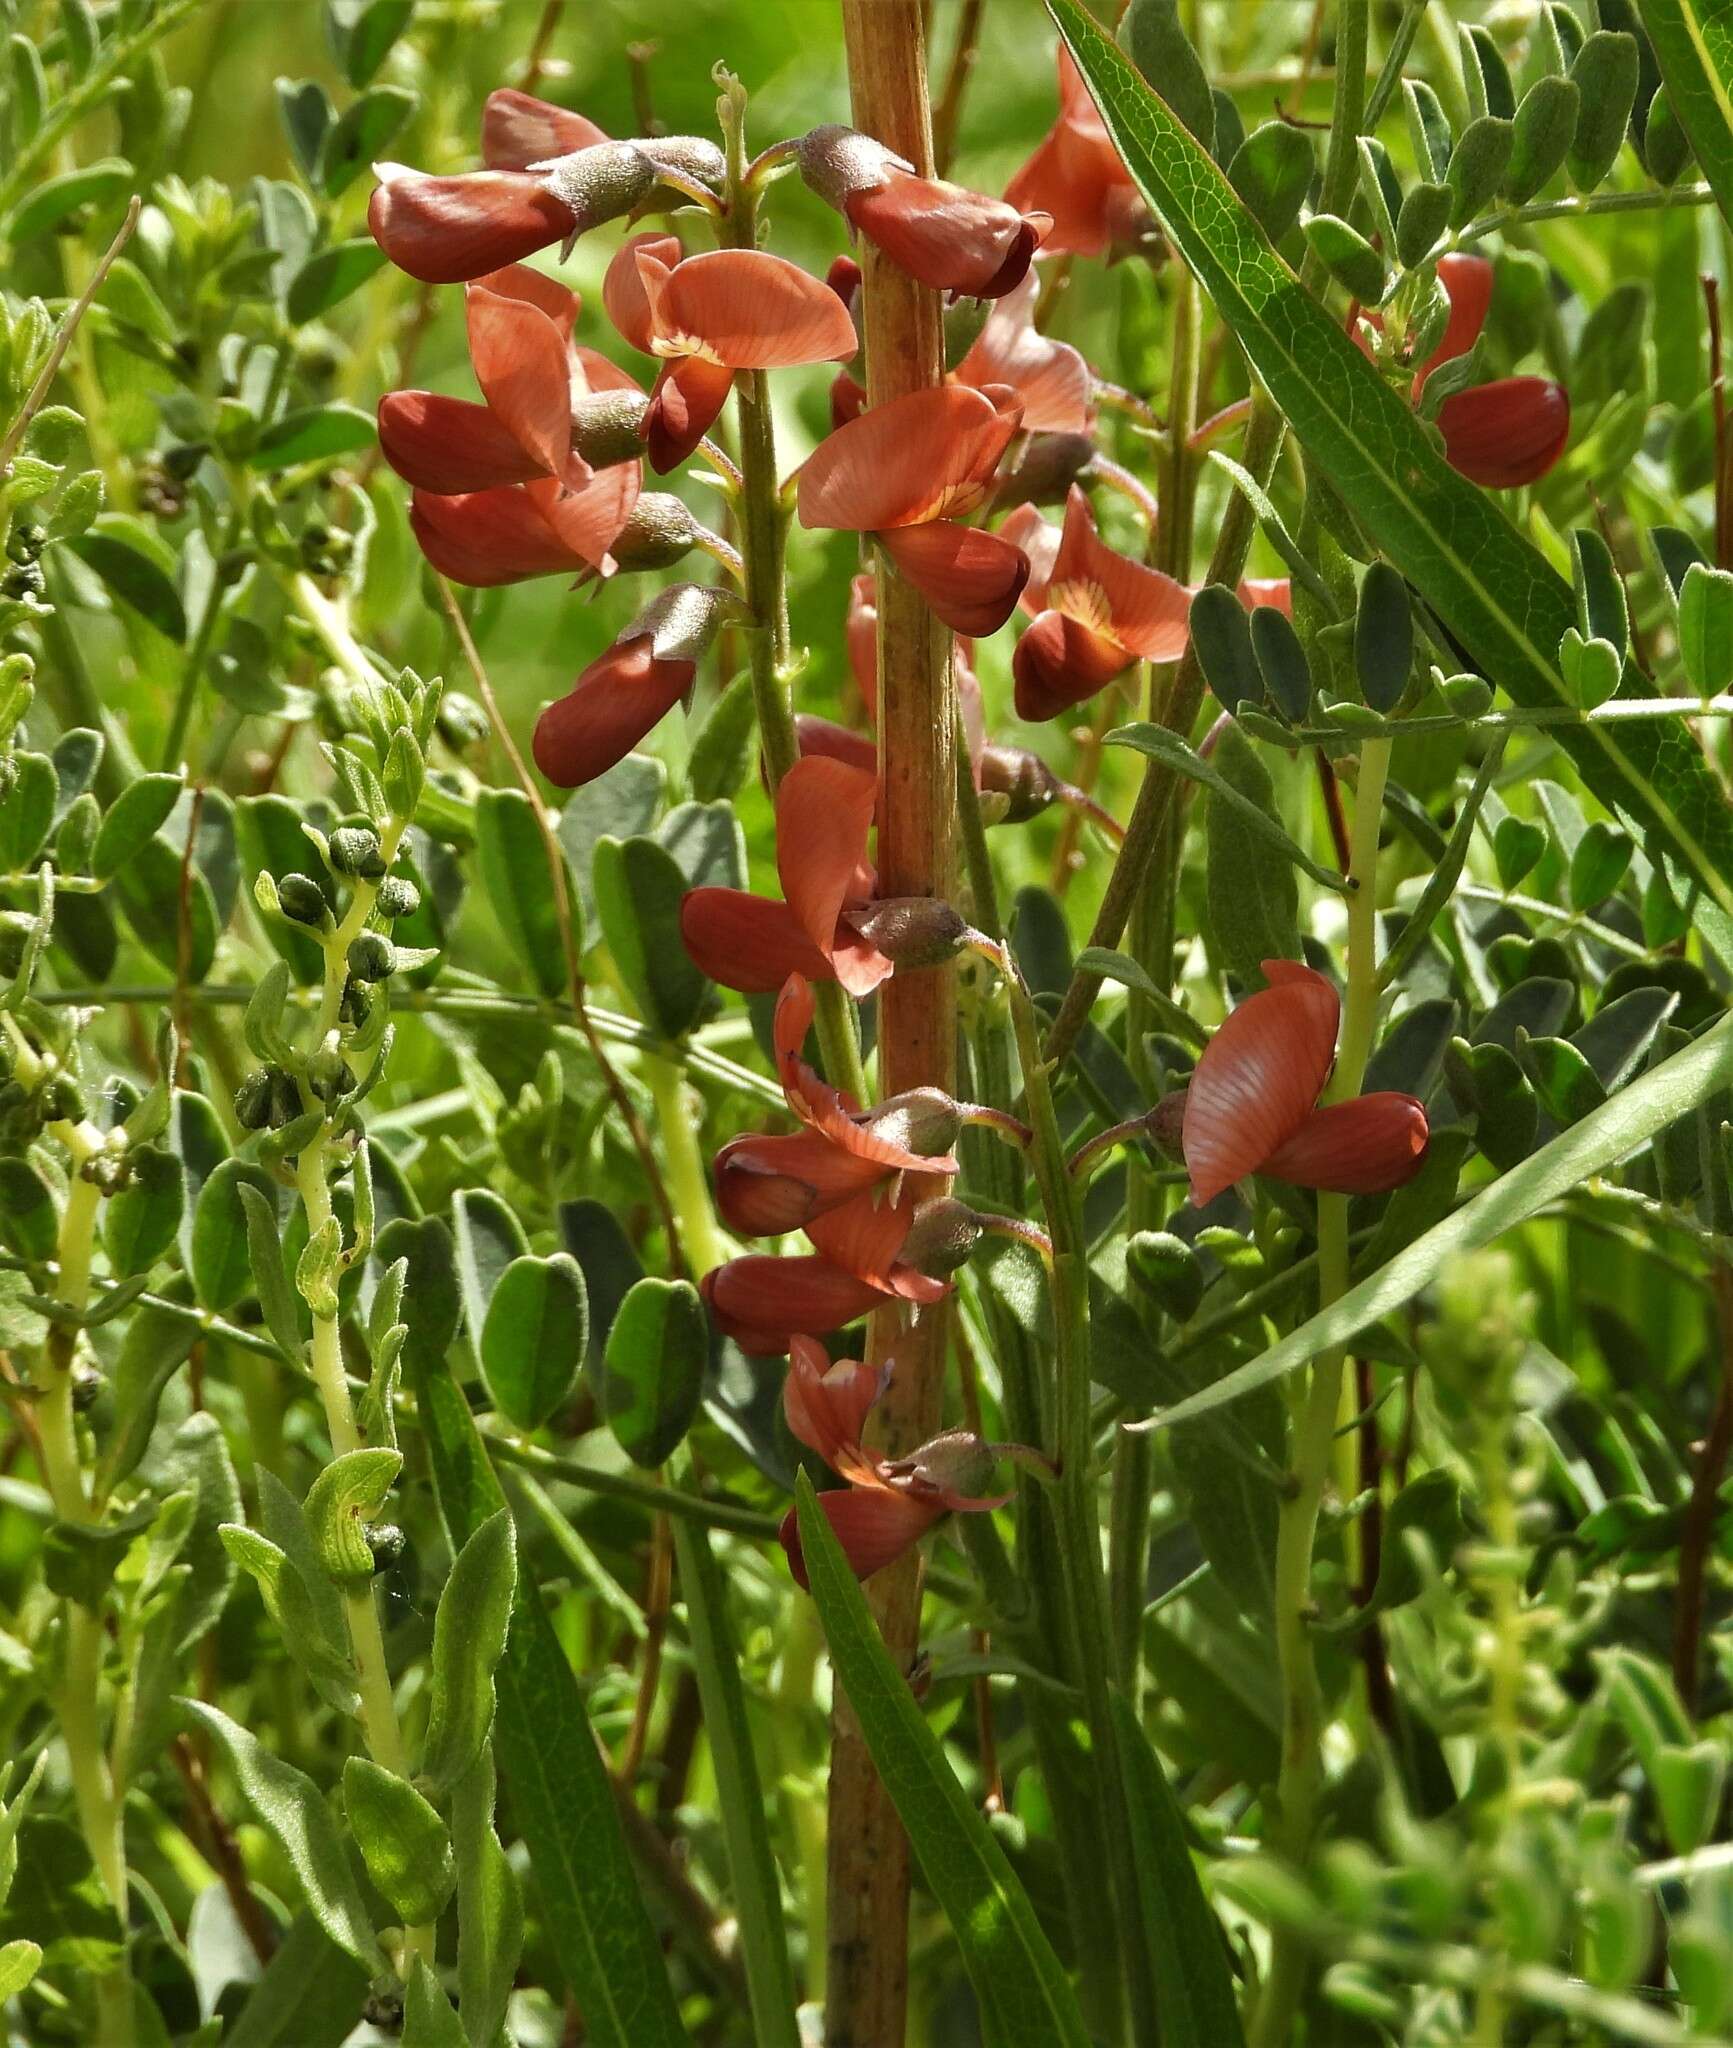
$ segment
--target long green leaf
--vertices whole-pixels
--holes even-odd
[[[1409,409],[1278,255],[1213,162],[1076,0],[1046,0],[1118,150],[1175,246],[1203,284],[1319,469],[1349,501],[1382,550],[1436,608],[1487,675],[1522,707],[1574,704],[1556,660],[1559,641],[1575,619],[1571,589],[1508,521],[1488,494],[1455,473]],[[1723,908],[1733,912],[1733,815],[1683,720],[1562,728],[1559,736],[1595,796],[1659,838]],[[1644,695],[1642,678],[1627,668],[1622,694]]]
[[[505,1653],[495,1672],[494,1750],[528,1849],[548,1929],[594,2040],[619,2048],[681,2048],[686,2040],[654,1931],[631,1869],[607,1774],[573,1671],[542,1602],[525,1575],[519,1578]],[[431,1220],[390,1225],[375,1250],[383,1261],[407,1255],[411,1266],[403,1305],[410,1332],[402,1355],[428,1449],[441,1513],[454,1549],[461,1549],[506,1502],[467,1402],[446,1368],[445,1354],[459,1321],[454,1258],[445,1226]]]
[[[1163,1939],[1152,1944],[1164,2048],[1240,2048],[1243,2037],[1224,1933],[1209,1905],[1187,1846],[1178,1803],[1133,1707],[1117,1693],[1111,1700],[1130,1804],[1130,1820],[1146,1921],[1163,1929]]]
[[[1300,1368],[1321,1353],[1347,1344],[1355,1335],[1412,1299],[1455,1257],[1484,1248],[1575,1187],[1602,1172],[1733,1083],[1733,1020],[1732,1016],[1621,1091],[1487,1187],[1331,1305],[1254,1360],[1133,1429],[1166,1427],[1208,1412]]]
[[[1733,11],[1724,0],[1640,0],[1640,14],[1655,51],[1670,100],[1725,219],[1733,223]]]
[[[865,1740],[933,1892],[948,1918],[979,2001],[984,2035],[990,2048],[1023,2043],[1029,2048],[1086,2047],[1088,2039],[1074,1993],[1004,1853],[947,1763],[937,1739],[884,1646],[866,1600],[806,1474],[797,1483],[796,1503],[805,1562],[835,1671],[861,1724]]]
[[[781,1893],[766,1820],[763,1792],[753,1748],[738,1653],[726,1606],[726,1587],[706,1530],[683,1517],[672,1523],[676,1558],[691,1631],[694,1663],[707,1740],[711,1751],[758,2048],[800,2048],[797,2001],[786,1945]]]

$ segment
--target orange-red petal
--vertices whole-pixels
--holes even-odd
[[[1518,376],[1490,382],[1450,396],[1440,408],[1436,419],[1443,436],[1447,461],[1469,480],[1488,488],[1512,488],[1539,480],[1562,456],[1570,432],[1570,403],[1563,386],[1538,376]]]
[[[554,573],[574,573],[589,566],[588,560],[574,551],[549,524],[530,495],[532,486],[521,485],[454,495],[438,495],[418,489],[411,495],[410,524],[424,555],[440,573],[468,586],[489,587]]]
[[[1262,1166],[1307,1120],[1331,1068],[1339,1019],[1339,997],[1325,977],[1296,963],[1265,962],[1270,987],[1246,999],[1226,1018],[1197,1062],[1187,1093],[1181,1139],[1194,1202],[1201,1206]]]
[[[470,284],[465,295],[469,347],[475,375],[490,408],[536,461],[541,472],[575,484],[583,481],[588,469],[579,461],[575,469],[571,446],[571,373],[567,337],[543,309],[528,298],[497,293],[480,281]]]
[[[776,838],[778,871],[785,900],[812,944],[828,956],[834,951],[837,921],[846,902],[864,900],[859,882],[876,803],[876,782],[845,764],[819,755],[799,760],[783,778],[776,799]]]
[[[658,474],[665,474],[689,458],[720,413],[731,388],[734,371],[698,356],[677,356],[665,362],[655,383],[645,424],[648,459]]]
[[[793,972],[815,981],[836,979],[829,957],[812,943],[788,904],[734,889],[707,887],[688,892],[681,903],[681,937],[690,958],[710,978],[742,993],[767,994],[779,991]]]
[[[849,1358],[832,1364],[821,1346],[811,1337],[797,1336],[791,1341],[789,1371],[784,1383],[784,1409],[792,1434],[832,1466],[858,1452],[865,1419],[889,1380],[889,1372]]]
[[[397,165],[384,165],[369,204],[368,225],[376,241],[395,265],[423,282],[439,284],[472,280],[564,239],[573,226],[573,214],[535,176],[518,171],[490,170],[449,177],[428,176]]]
[[[653,332],[650,305],[638,259],[641,251],[664,269],[672,269],[682,258],[682,247],[677,237],[666,233],[647,233],[631,237],[623,243],[610,262],[604,277],[603,304],[611,322],[631,347],[647,354],[652,351]]]
[[[787,1350],[793,1337],[803,1334],[822,1334],[853,1321],[884,1301],[886,1291],[846,1271],[819,1255],[790,1258],[750,1255],[715,1268],[703,1278],[699,1288],[718,1327],[753,1355],[775,1355]]]
[[[1427,377],[1443,362],[1468,352],[1485,325],[1494,283],[1494,269],[1489,259],[1466,252],[1452,252],[1439,259],[1437,275],[1450,301],[1449,316],[1440,340],[1413,380],[1412,397],[1417,402]]]
[[[618,463],[593,474],[581,487],[570,491],[551,478],[536,478],[522,487],[552,531],[581,563],[602,573],[611,573],[612,563],[608,553],[637,503],[641,485],[641,466],[636,462]]]
[[[757,250],[715,250],[687,258],[658,274],[640,259],[640,271],[649,304],[656,353],[682,354],[696,343],[730,369],[753,369],[850,360],[858,350],[858,339],[846,308],[827,285],[788,260]]]
[[[1028,558],[1001,534],[963,526],[949,520],[930,520],[917,525],[890,528],[878,533],[879,542],[905,577],[919,589],[938,618],[958,633],[981,638],[998,630],[1012,614],[1028,576]]]
[[[924,1500],[902,1490],[885,1486],[853,1484],[819,1494],[818,1504],[832,1528],[856,1577],[864,1579],[896,1561],[947,1512],[942,1502]],[[794,1580],[804,1590],[810,1590],[796,1512],[790,1508],[778,1531]]]
[[[1032,271],[1010,292],[1000,299],[955,373],[960,382],[977,387],[997,383],[1013,388],[1023,406],[1023,426],[1027,431],[1084,432],[1092,422],[1093,376],[1079,350],[1043,335],[1032,323],[1039,287]]]
[[[853,227],[877,244],[899,268],[931,288],[971,297],[998,298],[1020,284],[1052,220],[1045,212],[1023,213],[1014,206],[942,180],[924,178],[892,168],[881,185],[858,188],[847,196],[842,209]]]
[[[877,749],[871,735],[812,714],[797,714],[795,721],[796,738],[801,755],[825,756],[840,761],[861,773],[877,777]]]
[[[1015,507],[998,527],[999,534],[1022,551],[1030,565],[1029,576],[1020,599],[1023,609],[1033,617],[1047,608],[1046,597],[1061,543],[1061,528],[1044,517],[1034,504],[1026,502]]]
[[[1401,1187],[1421,1169],[1429,1143],[1429,1125],[1423,1104],[1407,1094],[1382,1091],[1314,1110],[1293,1135],[1264,1161],[1261,1171],[1299,1186],[1346,1194],[1374,1194]]]
[[[570,692],[544,709],[533,732],[533,753],[543,776],[560,788],[575,788],[592,781],[625,757],[680,700],[693,681],[693,661],[656,659],[651,635],[643,634],[619,641],[585,669]]]
[[[1048,604],[1063,604],[1066,585],[1076,584],[1106,603],[1107,619],[1102,622],[1132,657],[1169,662],[1182,655],[1187,641],[1190,592],[1176,580],[1118,553],[1101,541],[1088,498],[1080,486],[1073,484],[1068,494],[1066,516],[1048,584]]]
[[[805,1226],[816,1216],[838,1206],[885,1177],[886,1169],[837,1145],[821,1130],[810,1129],[784,1135],[749,1135],[732,1140],[719,1151],[712,1166],[719,1214],[730,1229],[740,1236],[774,1236]]]
[[[870,719],[877,723],[877,624],[876,577],[868,572],[855,576],[851,581],[845,632],[851,671]]]
[[[799,521],[809,527],[868,532],[961,514],[983,502],[990,478],[1021,420],[1020,408],[972,387],[951,384],[910,394],[875,407],[832,432],[802,467],[798,492]]]
[[[421,491],[444,495],[471,493],[522,482],[542,473],[538,462],[487,406],[422,390],[387,392],[378,405],[380,451],[395,472]]]
[[[1275,608],[1291,619],[1292,613],[1291,578],[1257,578],[1249,577],[1241,579],[1236,592],[1248,610],[1263,606]]]
[[[603,130],[581,115],[511,88],[498,88],[489,95],[483,109],[482,151],[484,163],[496,169],[521,169],[610,139]]]
[[[1038,722],[1057,717],[1090,697],[1132,665],[1133,656],[1115,640],[1060,612],[1048,611],[1041,614],[1020,637],[1013,658],[1016,715],[1027,721]]]

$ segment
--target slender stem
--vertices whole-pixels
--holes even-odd
[[[644,1061],[644,1073],[655,1108],[666,1158],[668,1187],[678,1220],[687,1260],[694,1277],[700,1277],[725,1261],[727,1253],[718,1231],[699,1140],[700,1117],[688,1102],[681,1068],[653,1054]]]
[[[1331,1471],[1346,1354],[1339,1348],[1319,1355],[1304,1392],[1292,1396],[1290,1488],[1279,1510],[1274,1593],[1278,1659],[1283,1695],[1283,1737],[1272,1840],[1296,1863],[1304,1860],[1312,1842],[1324,1781],[1322,1750],[1324,1708],[1310,1632],[1312,1558],[1320,1509]],[[1378,833],[1391,743],[1374,739],[1363,748],[1353,816],[1350,874],[1357,887],[1349,899],[1348,982],[1336,1068],[1325,1099],[1338,1102],[1358,1095],[1371,1045],[1377,1006],[1375,946]],[[1274,1936],[1271,1963],[1249,2038],[1252,2048],[1275,2048],[1286,2039],[1309,1967],[1307,1946],[1284,1927]],[[1318,1195],[1319,1309],[1327,1308],[1346,1292],[1350,1278],[1347,1196]]]
[[[81,323],[107,275],[135,229],[142,202],[136,194],[131,198],[121,227],[94,268],[84,288],[63,319],[42,366],[20,410],[0,441],[0,471],[8,467],[36,415],[40,412]]]
[[[1628,192],[1602,192],[1533,203],[1484,215],[1466,225],[1454,238],[1459,247],[1511,226],[1560,218],[1660,210],[1713,203],[1714,193],[1706,183],[1666,189],[1652,188]]]
[[[948,175],[955,149],[963,102],[976,62],[986,0],[963,0],[953,52],[942,92],[933,112],[933,154],[935,174],[942,178]]]

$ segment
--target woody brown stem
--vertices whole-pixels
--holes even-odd
[[[909,1860],[908,1844],[845,1698],[839,1697],[833,1723],[829,1810],[829,1915],[826,2038],[832,2048],[895,2048],[905,2037]],[[949,828],[955,775],[950,638],[919,594],[881,559],[877,570],[879,769],[877,868],[881,893],[888,896],[947,895],[951,881]],[[930,176],[933,164],[920,0],[841,0],[854,122]],[[862,242],[862,309],[869,403],[874,406],[943,381],[940,299]],[[894,976],[880,994],[879,1091],[888,1096],[920,1085],[953,1089],[955,1029],[954,973],[947,967]],[[880,1409],[881,1442],[892,1457],[910,1450],[938,1427],[948,1319],[942,1309],[925,1311],[911,1327],[901,1303],[874,1315],[868,1355],[880,1364],[895,1350],[897,1371]],[[872,1581],[868,1595],[894,1661],[906,1671],[913,1662],[919,1627],[921,1562],[913,1554]]]

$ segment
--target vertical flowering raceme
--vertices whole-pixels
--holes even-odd
[[[1008,1503],[1011,1494],[983,1495],[997,1465],[1008,1460],[1049,1472],[1048,1462],[1024,1446],[989,1443],[968,1431],[948,1431],[894,1461],[864,1447],[861,1440],[866,1420],[894,1373],[894,1361],[879,1369],[852,1359],[830,1364],[820,1344],[798,1335],[791,1344],[789,1372],[784,1384],[784,1410],[792,1433],[848,1483],[819,1495],[819,1503],[856,1575],[864,1579],[894,1561],[951,1512],[989,1512]],[[807,1575],[795,1512],[791,1507],[778,1532],[794,1577],[806,1589]]]
[[[846,761],[816,754],[799,760],[782,779],[775,799],[777,863],[784,901],[727,888],[703,887],[687,892],[681,907],[681,933],[691,959],[709,977],[746,994],[780,991],[791,974],[811,980],[837,980],[856,998],[869,993],[894,971],[891,960],[863,937],[853,921],[875,902],[877,881],[866,854],[877,796],[876,776]]]
[[[1041,209],[1053,222],[1043,241],[1044,253],[1098,256],[1136,240],[1148,222],[1147,210],[1069,54],[1061,47],[1059,54],[1059,114],[1056,123],[1005,189],[1007,202],[1018,209]]]
[[[797,144],[796,157],[804,181],[905,272],[933,289],[976,298],[1000,298],[1021,283],[1052,219],[1044,211],[1023,209],[940,179],[919,177],[910,163],[867,135],[832,123],[812,130]]]
[[[478,278],[555,244],[569,247],[582,232],[630,212],[649,198],[665,177],[719,191],[725,169],[719,148],[700,138],[674,135],[615,142],[582,116],[510,89],[499,89],[486,102],[482,130],[484,171],[436,177],[393,162],[374,166],[379,183],[369,202],[368,228],[395,265],[426,283],[452,283]]]
[[[1185,1093],[1181,1139],[1193,1202],[1201,1206],[1250,1174],[1263,1174],[1304,1187],[1346,1194],[1376,1194],[1401,1186],[1421,1168],[1430,1138],[1423,1104],[1406,1094],[1383,1090],[1320,1108],[1317,1103],[1334,1061],[1340,1006],[1336,990],[1324,976],[1297,962],[1269,959],[1261,964],[1269,986],[1243,1001],[1220,1026],[1197,1062]]]
[[[533,736],[533,754],[542,773],[558,787],[573,788],[595,779],[629,753],[692,687],[697,665],[723,620],[742,609],[729,591],[682,582],[664,588],[604,653],[581,673],[569,694],[543,710]]]
[[[1445,398],[1435,414],[1448,462],[1464,476],[1486,488],[1511,488],[1535,482],[1552,468],[1564,451],[1570,432],[1570,401],[1565,388],[1553,380],[1531,374],[1502,378],[1455,392]],[[1410,402],[1418,405],[1428,379],[1443,364],[1469,352],[1486,324],[1494,283],[1494,267],[1485,257],[1455,251],[1438,260],[1438,278],[1450,301],[1449,318],[1432,354],[1413,376]]]
[[[1022,551],[1000,536],[958,523],[987,499],[996,466],[1021,424],[1022,410],[1011,391],[948,385],[889,401],[834,430],[799,472],[798,511],[802,526],[870,533],[946,625],[961,633],[980,636],[997,630],[1010,615],[1029,573]]]
[[[645,430],[651,466],[664,473],[689,457],[722,409],[737,371],[847,360],[858,351],[858,340],[846,307],[826,285],[787,260],[756,250],[719,250],[683,258],[673,237],[643,236],[628,243],[611,266],[603,303],[627,340],[664,360],[651,399]]]
[[[1018,716],[1034,722],[1055,717],[1092,695],[1140,660],[1177,660],[1186,645],[1190,592],[1173,578],[1119,554],[1101,542],[1087,497],[1079,486],[1071,486],[1063,529],[1059,534],[1030,507],[1019,507],[1001,530],[1021,546],[1031,562],[1031,579],[1022,601],[1037,616],[1018,642],[1013,661]]]

